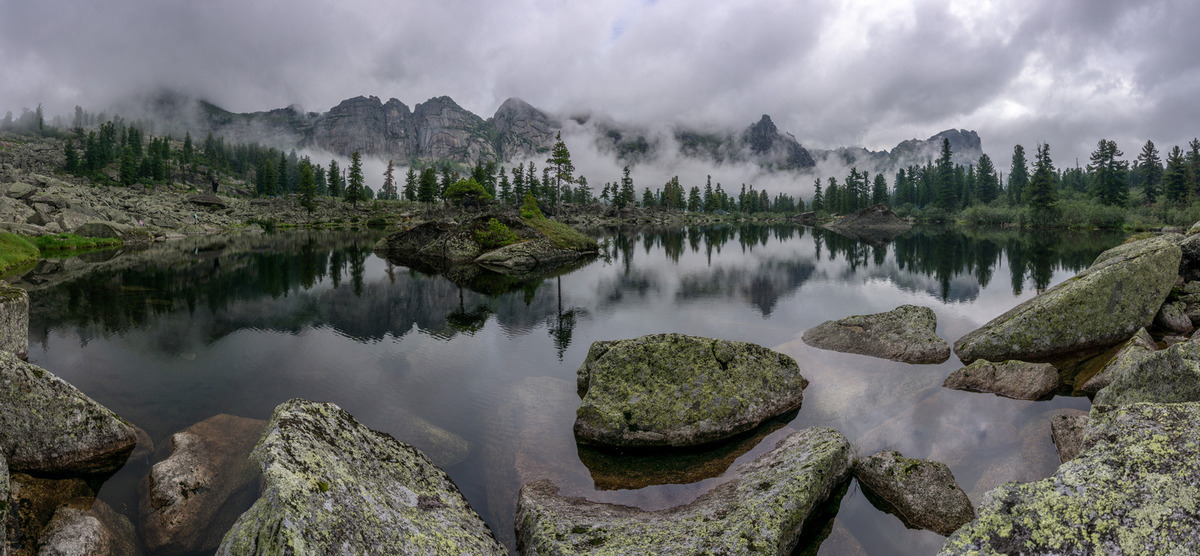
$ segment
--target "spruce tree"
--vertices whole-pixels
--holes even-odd
[[[1057,222],[1057,201],[1054,183],[1055,175],[1055,170],[1049,154],[1049,144],[1040,144],[1037,149],[1034,172],[1030,180],[1026,194],[1031,212],[1032,222],[1035,227],[1051,227]]]
[[[1103,204],[1110,206],[1123,206],[1128,196],[1126,185],[1127,178],[1126,173],[1128,163],[1117,159],[1123,155],[1114,141],[1102,139],[1098,143],[1096,150],[1091,153],[1090,162],[1087,169],[1091,176],[1091,184],[1089,192]]]
[[[995,168],[990,158],[987,154],[983,154],[978,161],[978,168],[976,174],[976,199],[979,203],[986,204],[990,203],[998,197],[999,193],[999,186]]]
[[[1164,195],[1170,203],[1182,206],[1188,204],[1190,191],[1189,187],[1188,168],[1182,149],[1176,144],[1168,155],[1166,168],[1163,178],[1163,185]]]
[[[403,191],[404,199],[407,201],[416,201],[417,197],[417,175],[411,163],[405,175],[405,183]]]
[[[394,180],[394,164],[392,160],[389,160],[384,175],[385,180],[380,191],[380,198],[383,199],[392,200],[396,199],[396,188]]]
[[[1029,183],[1029,177],[1024,148],[1018,144],[1014,146],[1007,190],[1009,203],[1013,205],[1023,204],[1025,201],[1025,189]]]
[[[432,203],[436,200],[438,184],[437,172],[431,167],[427,167],[421,171],[418,183],[417,196],[417,201],[423,203]]]
[[[957,208],[959,198],[954,166],[952,160],[952,153],[948,138],[943,138],[941,154],[937,161],[936,186],[936,206],[948,211]]]
[[[329,165],[328,176],[328,184],[330,197],[339,198],[342,196],[343,184],[341,170],[336,160],[331,160]]]
[[[556,142],[551,150],[550,156],[546,161],[547,167],[554,179],[553,189],[551,193],[551,201],[557,205],[561,189],[565,183],[569,187],[575,180],[574,173],[575,169],[571,160],[570,154],[565,144],[561,139],[561,132],[557,132],[556,137]]]
[[[345,198],[356,208],[358,201],[364,198],[364,180],[362,172],[361,156],[358,150],[351,154],[351,165],[349,169],[345,194]]]
[[[315,208],[316,183],[314,169],[307,159],[300,162],[298,188],[300,199],[300,204],[311,214]]]
[[[1162,191],[1163,168],[1159,153],[1152,141],[1148,139],[1137,159],[1137,167],[1141,176],[1146,204],[1154,204]]]

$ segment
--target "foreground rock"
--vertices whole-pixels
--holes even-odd
[[[10,352],[0,352],[0,451],[13,471],[53,474],[95,474],[112,472],[121,466],[137,443],[134,430],[111,411],[95,402],[67,383],[47,371],[22,360]]]
[[[1052,438],[1059,455],[1060,463],[1065,463],[1074,459],[1079,454],[1083,441],[1085,429],[1088,422],[1088,415],[1084,413],[1077,414],[1073,413],[1065,413],[1052,416],[1051,421],[1051,430]]]
[[[965,364],[981,358],[992,361],[1017,360],[1040,360],[1112,345],[1126,340],[1141,328],[1149,326],[1175,283],[1181,255],[1180,249],[1170,237],[1160,236],[1122,245],[1102,253],[1090,267],[1076,276],[1019,305],[955,342],[955,351]]]
[[[948,467],[940,462],[906,458],[896,451],[888,450],[873,455],[854,464],[854,477],[875,495],[882,499],[907,526],[931,530],[943,535],[948,535],[975,517],[973,508],[965,492],[960,488]]]
[[[844,436],[829,428],[810,428],[785,438],[771,451],[740,467],[737,479],[719,486],[687,505],[655,512],[559,496],[557,487],[547,480],[530,483],[521,488],[516,521],[519,551],[526,556],[561,554],[739,554],[758,553],[787,555],[795,548],[801,530],[813,509],[832,494],[849,475],[851,446]]]
[[[80,555],[111,556],[123,555],[136,556],[142,553],[133,524],[125,517],[117,513],[106,503],[97,500],[89,507],[77,507],[69,504],[58,508],[39,538],[37,556],[76,556]]]
[[[10,489],[9,482],[9,473],[7,463],[3,455],[0,455],[0,554],[6,554],[7,536],[7,525],[9,510]]]
[[[859,241],[878,246],[888,243],[911,228],[912,224],[896,216],[885,204],[877,204],[863,209],[839,219],[826,224],[825,228]]]
[[[0,554],[7,548],[9,556],[56,555],[138,555],[141,551],[133,524],[125,517],[114,511],[108,504],[96,499],[93,491],[83,479],[75,478],[58,480],[37,478],[21,473],[16,473],[11,476],[10,491],[2,500],[8,502],[7,532],[4,545],[0,545]],[[6,527],[0,523],[0,532]]]
[[[1175,403],[1200,401],[1200,345],[1190,342],[1180,342],[1166,349],[1149,354],[1134,366],[1125,369],[1114,377],[1110,384],[1098,392],[1093,401],[1094,406],[1116,407],[1141,402]]]
[[[237,519],[217,550],[220,555],[260,554],[506,554],[486,525],[470,507],[450,478],[417,450],[385,434],[368,429],[335,405],[294,399],[277,407],[268,423],[267,431],[251,455],[262,467],[264,478],[263,492],[257,502]]]
[[[237,511],[250,505],[257,495],[258,469],[248,457],[265,428],[266,422],[222,414],[213,417],[171,436],[171,456],[152,467],[140,486],[140,510],[141,528],[147,548],[157,554],[177,554],[201,551],[212,552],[236,518]]]
[[[903,305],[889,312],[867,315],[857,315],[838,320],[827,321],[806,331],[801,338],[806,344],[819,348],[878,357],[909,363],[942,363],[950,358],[950,346],[936,335],[936,316],[930,308],[911,305]]]
[[[577,411],[574,431],[579,442],[610,446],[692,446],[721,440],[751,429],[768,419],[800,407],[807,382],[794,359],[760,346],[744,342],[719,340],[675,334],[659,334],[624,340],[594,342],[578,374],[578,391],[582,401]]]
[[[978,510],[978,517],[949,537],[940,554],[1176,554],[1190,552],[1200,535],[1200,403],[1138,404],[1107,412],[1093,410],[1079,457],[1061,465],[1054,477],[1031,483],[1010,483],[988,492]]]
[[[29,317],[29,297],[25,290],[7,285],[0,281],[0,351],[9,351],[25,361],[28,357]]]
[[[1120,348],[1110,361],[1098,372],[1083,383],[1079,390],[1089,395],[1094,396],[1102,389],[1110,384],[1116,376],[1133,371],[1148,356],[1158,350],[1158,346],[1154,340],[1143,327]]]
[[[944,387],[959,390],[995,394],[1006,397],[1024,400],[1038,400],[1053,392],[1059,385],[1059,375],[1054,366],[1046,363],[1028,363],[1020,361],[1009,361],[994,363],[984,360],[979,360],[950,374],[943,383]]]

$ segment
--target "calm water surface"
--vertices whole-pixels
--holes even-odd
[[[805,329],[831,318],[886,311],[907,303],[934,308],[940,336],[951,342],[1048,286],[1074,275],[1122,237],[1095,233],[1024,236],[1016,233],[915,229],[887,246],[868,246],[822,230],[792,227],[730,226],[703,229],[614,230],[600,234],[601,257],[555,277],[521,283],[487,275],[436,276],[389,263],[370,253],[379,232],[296,232],[225,238],[194,238],[140,252],[95,255],[40,267],[15,283],[31,289],[31,361],[50,370],[147,431],[160,447],[173,433],[220,413],[266,420],[277,403],[296,397],[337,403],[366,425],[418,446],[449,473],[473,506],[511,549],[516,492],[522,482],[550,477],[568,494],[655,510],[688,502],[729,477],[735,464],[755,458],[792,431],[818,424],[847,434],[863,457],[885,448],[946,462],[976,505],[984,492],[1006,481],[1043,479],[1058,466],[1047,419],[1056,409],[1089,407],[1086,398],[1061,397],[1032,403],[940,388],[945,377],[961,365],[955,357],[943,365],[912,365],[812,349],[798,339]],[[574,441],[575,375],[593,341],[672,332],[755,342],[795,357],[811,383],[800,411],[724,446],[674,457],[614,454],[579,448]],[[930,554],[944,539],[931,532],[907,529],[898,518],[875,509],[852,482],[834,518],[818,526],[819,554]],[[100,497],[137,522],[136,484],[147,471],[146,463],[131,463],[102,486]]]

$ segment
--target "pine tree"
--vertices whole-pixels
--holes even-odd
[[[571,160],[570,154],[565,144],[561,139],[561,132],[557,132],[556,137],[556,142],[551,150],[550,156],[546,161],[547,167],[554,179],[553,189],[550,196],[553,203],[557,204],[561,190],[564,184],[568,186],[576,181],[573,175],[575,169]]]
[[[620,181],[620,188],[618,198],[617,207],[622,208],[635,202],[635,191],[633,181],[630,176],[630,170],[628,166],[623,167],[623,175]]]
[[[1162,164],[1158,151],[1152,141],[1148,139],[1137,159],[1137,167],[1142,179],[1142,183],[1146,204],[1154,204],[1161,193],[1163,174]]]
[[[129,186],[135,184],[139,173],[138,162],[133,149],[131,146],[126,145],[122,150],[122,155],[120,159],[119,178],[120,182],[125,186]]]
[[[406,201],[417,201],[417,175],[412,165],[410,165],[405,175],[405,183],[403,191],[403,196]]]
[[[1012,164],[1010,169],[1007,190],[1009,203],[1014,205],[1023,204],[1025,201],[1025,189],[1029,183],[1029,177],[1024,148],[1018,144],[1014,148],[1012,159]]]
[[[1169,202],[1180,206],[1188,204],[1189,198],[1188,167],[1182,149],[1176,144],[1168,155],[1166,168],[1163,178],[1163,185],[1164,195]]]
[[[811,207],[814,212],[823,210],[825,207],[825,201],[822,189],[821,180],[819,177],[815,179],[815,185],[814,183],[815,190],[812,202]]]
[[[1037,154],[1034,167],[1034,172],[1030,180],[1027,193],[1028,203],[1032,213],[1034,227],[1052,227],[1057,219],[1057,203],[1054,182],[1055,170],[1049,154],[1049,144],[1040,144],[1037,149]]]
[[[328,184],[330,197],[340,198],[342,194],[343,186],[341,170],[336,160],[331,160],[329,165],[328,176]]]
[[[421,171],[418,183],[417,196],[417,201],[423,203],[432,203],[436,200],[437,194],[437,172],[431,167],[427,167]]]
[[[886,178],[881,174],[876,174],[873,184],[872,197],[872,204],[882,204],[887,203],[888,197]]]
[[[959,199],[954,167],[952,160],[952,153],[948,138],[943,138],[941,154],[937,161],[936,186],[936,206],[945,210],[953,210],[957,207]]]
[[[1189,150],[1187,154],[1187,161],[1188,163],[1190,188],[1194,195],[1200,195],[1200,139],[1194,138],[1189,144]]]
[[[1089,192],[1103,204],[1111,206],[1123,206],[1128,196],[1126,185],[1127,162],[1117,159],[1123,155],[1114,141],[1102,139],[1098,142],[1096,150],[1091,153],[1090,162],[1087,168],[1092,177]]]
[[[995,200],[999,194],[999,184],[994,166],[990,158],[987,154],[983,154],[978,161],[978,168],[976,174],[976,202],[984,204],[988,204]]]
[[[300,199],[300,204],[311,214],[315,208],[316,183],[314,170],[309,161],[306,159],[300,163],[299,174],[298,188]]]
[[[393,200],[397,199],[396,192],[396,188],[394,180],[394,164],[392,160],[389,160],[384,175],[385,180],[380,191],[380,199]]]
[[[345,196],[346,200],[350,201],[355,208],[359,200],[364,199],[364,178],[362,172],[361,156],[358,150],[351,154],[351,164],[349,171]]]
[[[79,158],[74,143],[74,139],[69,138],[64,141],[64,152],[65,160],[64,169],[66,172],[74,174],[78,172],[79,168]]]

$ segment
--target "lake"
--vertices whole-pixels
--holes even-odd
[[[766,451],[790,432],[817,424],[843,431],[863,457],[887,448],[947,463],[973,503],[1003,482],[1036,480],[1053,474],[1059,460],[1049,434],[1049,418],[1056,410],[1089,408],[1087,398],[1064,396],[1034,403],[946,389],[940,383],[961,364],[913,365],[810,348],[798,339],[806,329],[829,319],[890,310],[903,303],[929,306],[938,316],[938,334],[950,343],[1022,301],[1086,268],[1098,253],[1121,242],[1123,235],[1096,232],[1025,235],[1011,231],[918,228],[881,247],[857,242],[824,230],[782,225],[727,225],[684,229],[617,229],[594,232],[602,247],[598,259],[542,280],[518,282],[487,273],[450,278],[389,263],[370,252],[382,232],[297,231],[225,237],[195,237],[142,250],[88,254],[76,259],[46,262],[12,283],[30,289],[30,361],[55,373],[147,432],[161,448],[174,433],[220,413],[265,420],[277,404],[295,397],[337,403],[366,425],[413,444],[444,468],[500,539],[512,548],[516,494],[522,482],[551,477],[568,494],[655,510],[686,503],[729,477],[732,469]],[[810,382],[800,410],[731,442],[708,449],[671,455],[621,454],[578,447],[573,436],[576,373],[592,342],[667,332],[753,342],[793,356]],[[899,519],[875,508],[852,481],[833,517],[814,526],[820,554],[931,554],[944,540],[933,532],[907,529]],[[102,486],[100,497],[137,523],[137,483],[148,471],[147,463],[130,463]]]

